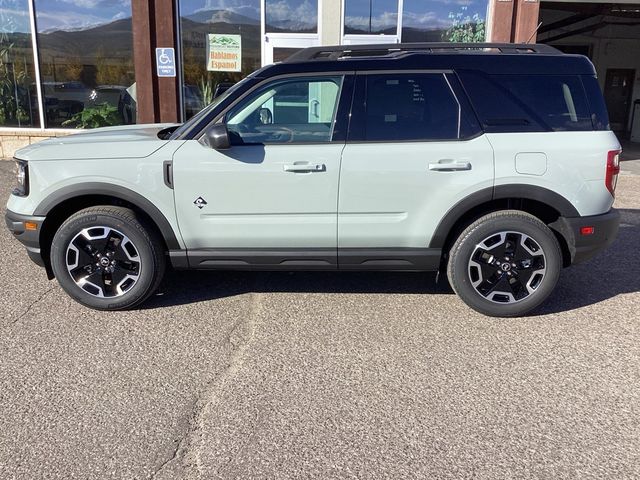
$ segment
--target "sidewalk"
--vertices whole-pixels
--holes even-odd
[[[623,148],[623,152],[621,156],[621,160],[625,161],[632,160],[636,160],[640,159],[640,143],[635,142],[631,142],[628,140],[621,140],[620,142]]]

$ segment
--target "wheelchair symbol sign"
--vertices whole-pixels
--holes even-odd
[[[176,77],[175,53],[173,48],[156,48],[156,55],[157,77]]]

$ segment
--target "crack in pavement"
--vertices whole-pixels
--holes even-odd
[[[185,474],[179,478],[194,478],[189,474],[192,469],[198,478],[202,473],[201,460],[197,446],[192,439],[202,428],[202,418],[208,414],[210,405],[214,402],[219,391],[223,391],[222,387],[225,382],[236,373],[244,362],[247,349],[256,329],[257,319],[262,308],[261,296],[254,287],[248,312],[245,319],[238,321],[230,331],[224,343],[228,345],[230,349],[226,367],[221,374],[208,383],[194,401],[186,430],[177,441],[177,445],[170,457],[159,466],[150,476],[150,480],[162,478],[163,473],[174,462],[183,461],[181,468]],[[168,472],[169,478],[177,477]]]
[[[49,288],[42,293],[33,301],[28,305],[26,309],[9,323],[10,326],[14,325],[28,314],[34,306],[44,299],[47,295],[55,289],[55,285]]]

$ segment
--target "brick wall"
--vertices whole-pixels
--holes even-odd
[[[51,137],[64,136],[75,132],[71,131],[67,132],[62,132],[17,130],[13,131],[9,130],[0,131],[0,159],[10,159],[14,156],[15,151],[23,147]]]

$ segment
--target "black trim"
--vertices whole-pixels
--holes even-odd
[[[429,245],[430,248],[444,248],[446,240],[456,223],[466,214],[479,205],[493,200],[510,199],[521,199],[538,201],[555,209],[564,217],[579,217],[579,213],[567,199],[556,193],[543,187],[523,184],[509,184],[490,187],[477,191],[455,204],[444,216],[436,228]]]
[[[34,215],[39,216],[45,216],[55,207],[64,201],[83,196],[92,195],[102,195],[116,197],[132,204],[139,208],[151,218],[158,227],[169,249],[179,249],[180,247],[176,236],[169,222],[159,209],[152,203],[140,194],[126,188],[116,185],[97,182],[87,182],[89,183],[75,184],[64,187],[56,191],[47,197],[39,204],[35,210]]]
[[[255,249],[223,249],[204,249],[188,250],[187,254],[189,267],[196,269],[236,270],[337,270],[336,248],[278,249],[269,249],[265,248]]]
[[[163,162],[163,176],[164,182],[167,187],[171,189],[173,189],[173,167],[171,159]]]
[[[579,213],[573,205],[564,197],[553,191],[543,187],[525,184],[509,184],[507,185],[498,185],[494,187],[494,192],[493,199],[503,199],[510,198],[534,200],[550,206],[559,212],[560,215],[567,217],[579,217]]]
[[[444,248],[447,237],[460,218],[475,207],[483,203],[490,202],[493,198],[493,188],[489,187],[484,189],[477,191],[458,202],[450,209],[440,221],[430,241],[429,248]]]
[[[19,240],[25,247],[31,260],[40,266],[45,268],[45,263],[42,257],[41,252],[39,238],[43,223],[45,218],[41,216],[24,215],[13,212],[6,209],[5,216],[5,220],[7,227],[17,240]],[[26,230],[24,227],[24,222],[32,222],[37,224],[37,230]]]
[[[611,209],[607,214],[571,218],[561,217],[556,221],[550,224],[549,227],[561,234],[564,238],[567,244],[571,259],[571,264],[581,263],[591,258],[609,246],[616,239],[620,221],[620,215],[617,210]],[[580,229],[587,226],[594,227],[594,233],[591,235],[580,235]]]
[[[333,248],[324,248],[242,249],[233,249],[224,248],[218,249],[171,250],[168,254],[175,269],[251,270],[322,270],[417,271],[436,271],[440,267],[441,249],[411,248],[345,248],[337,250]]]
[[[437,271],[439,268],[442,252],[440,248],[341,248],[338,252],[338,260],[339,270],[392,270],[396,271],[400,270],[419,271]]]

